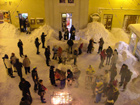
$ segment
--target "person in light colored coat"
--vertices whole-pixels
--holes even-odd
[[[23,65],[25,69],[25,74],[27,74],[27,72],[30,73],[30,64],[31,64],[30,60],[27,56],[26,54],[25,57],[23,61]]]
[[[11,53],[11,55],[10,59],[13,66],[14,72],[18,72],[17,71],[14,65],[16,62],[17,56],[16,58],[15,53]]]
[[[111,60],[111,64],[112,66],[116,66],[116,65],[118,58],[118,53],[116,49],[115,48],[113,56]]]

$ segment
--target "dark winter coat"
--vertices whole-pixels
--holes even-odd
[[[62,38],[62,33],[63,32],[59,31],[59,40],[63,39]]]
[[[34,68],[32,71],[32,78],[34,82],[37,82],[39,78],[38,79],[38,74],[36,70]]]
[[[49,77],[52,79],[56,78],[55,77],[54,70],[54,66],[51,66],[50,69],[50,73]]]
[[[43,96],[45,93],[46,88],[47,89],[43,84],[42,86],[39,82],[38,89],[38,95]]]
[[[27,57],[25,58],[24,58],[23,62],[23,66],[26,67],[30,67],[30,65],[31,63],[29,58]]]
[[[18,47],[21,48],[22,48],[23,44],[22,41],[19,41],[18,43]]]
[[[45,33],[42,33],[41,37],[41,41],[44,42],[45,42],[45,37],[48,36],[43,34]]]
[[[19,87],[23,94],[23,96],[25,96],[26,97],[28,92],[29,96],[30,94],[30,90],[29,89],[31,86],[29,82],[27,81],[23,82],[25,83],[21,82],[19,83]]]
[[[49,59],[50,57],[50,52],[48,48],[45,49],[45,53],[44,53],[46,58]]]
[[[73,74],[71,70],[67,70],[67,75],[68,73],[67,78],[73,79],[71,78],[73,78]]]
[[[72,24],[71,30],[70,28],[70,33],[72,33],[72,32],[77,30],[75,28]]]
[[[119,74],[122,76],[125,76],[128,69],[128,66],[124,64],[122,66]],[[125,68],[122,67],[125,66]]]
[[[38,40],[38,38],[36,38],[35,41],[35,46],[38,48],[40,44]]]
[[[109,72],[111,72],[110,76],[111,78],[116,77],[117,73],[117,70],[113,69]]]
[[[64,40],[68,40],[69,36],[69,32],[67,30],[64,34]]]
[[[75,32],[72,32],[70,39],[75,40]]]
[[[73,40],[68,40],[67,43],[69,46],[73,46],[74,42],[73,44]]]
[[[14,65],[15,68],[16,66],[17,72],[22,73],[22,63],[18,61],[20,60],[18,59],[16,59],[16,63]]]
[[[132,74],[132,72],[128,69],[126,72],[125,78],[125,82],[129,82],[131,78]]]
[[[107,57],[111,57],[113,53],[113,51],[111,47],[106,50]]]
[[[99,42],[99,46],[102,47],[103,47],[104,42],[102,38],[101,38]]]

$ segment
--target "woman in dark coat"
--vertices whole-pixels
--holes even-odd
[[[39,41],[38,36],[35,40],[35,45],[37,49],[37,54],[41,53],[39,51],[39,45],[42,43],[39,43]]]
[[[50,66],[50,73],[49,77],[52,85],[55,86],[57,86],[55,82],[55,76],[54,69],[55,67],[54,66]]]

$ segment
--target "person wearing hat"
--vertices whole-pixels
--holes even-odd
[[[37,84],[38,86],[38,79],[39,79],[37,71],[37,67],[34,67],[32,71],[32,78],[34,82],[34,91],[36,92],[38,89]]]
[[[96,98],[95,103],[99,103],[101,101],[101,97],[103,92],[104,85],[103,87],[103,82],[97,82],[96,89]]]
[[[55,67],[54,66],[50,66],[50,73],[49,77],[52,85],[55,86],[57,86],[55,82],[55,76],[54,69]]]
[[[31,64],[30,60],[27,56],[26,54],[25,57],[23,61],[23,65],[25,69],[25,74],[27,74],[27,72],[30,73],[30,64]]]
[[[42,32],[41,38],[42,44],[42,48],[45,48],[44,44],[45,42],[45,37],[48,35],[44,35],[44,32]]]
[[[31,87],[30,83],[23,78],[22,77],[20,84],[19,82],[19,87],[22,92],[23,97],[27,97],[29,94],[31,96],[29,88]]]

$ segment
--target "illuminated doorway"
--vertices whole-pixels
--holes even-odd
[[[66,29],[67,28],[68,28],[69,32],[72,25],[72,13],[62,13],[62,31],[63,33]]]
[[[21,32],[25,32],[26,30],[26,24],[28,21],[28,13],[19,13],[18,16],[19,16],[19,20],[20,30]]]

